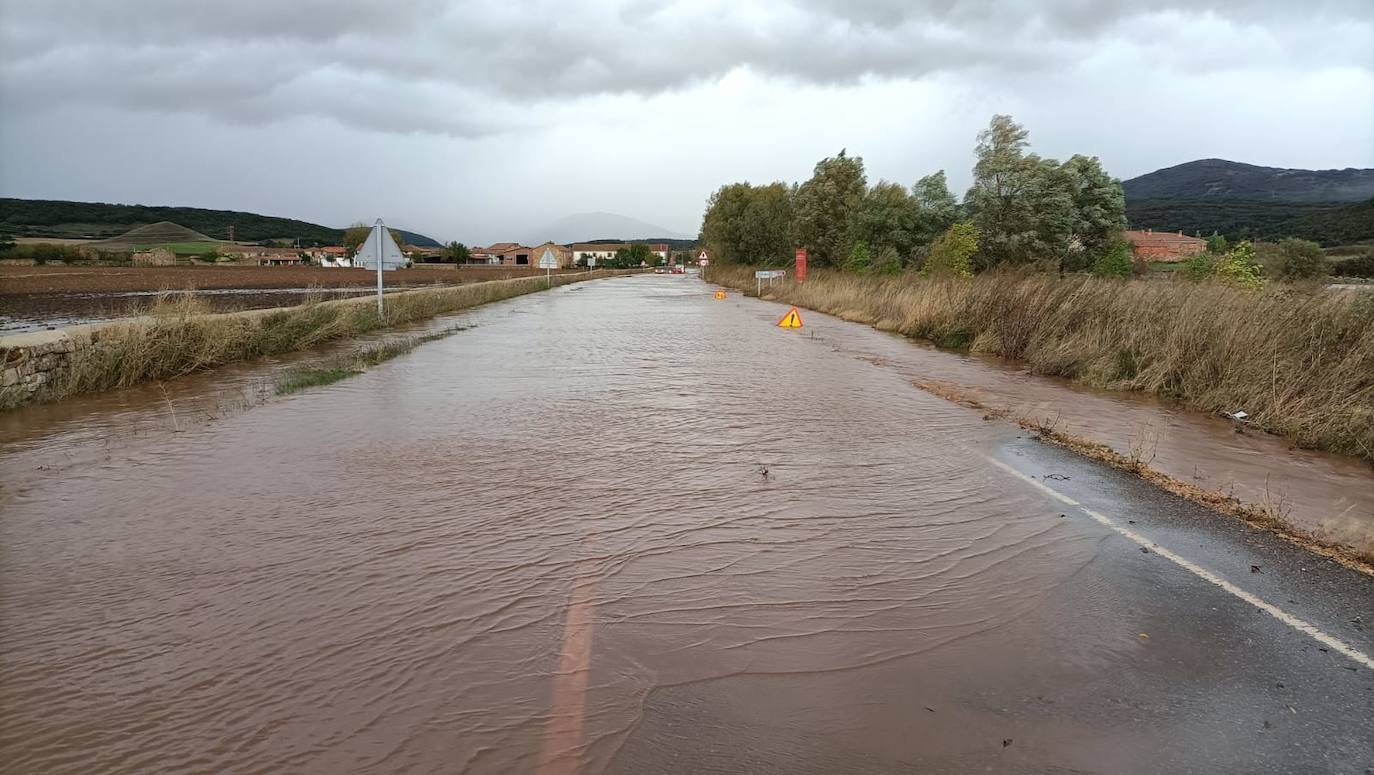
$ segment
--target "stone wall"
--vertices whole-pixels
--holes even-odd
[[[89,343],[90,338],[87,325],[60,330],[26,333],[0,337],[0,407],[17,405],[24,402],[57,377],[67,366],[73,352]]]

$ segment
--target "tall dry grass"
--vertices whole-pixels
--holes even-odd
[[[69,367],[37,394],[11,397],[10,405],[37,400],[55,400],[73,395],[128,387],[147,381],[166,379],[233,362],[305,349],[330,341],[420,320],[545,289],[550,285],[543,276],[413,290],[389,295],[384,298],[385,315],[378,315],[373,298],[330,300],[313,299],[300,306],[280,310],[211,314],[205,302],[187,294],[161,298],[146,317],[99,327],[92,332],[90,343],[74,352]],[[553,286],[624,273],[598,272],[552,277]]]
[[[805,284],[783,283],[765,296],[946,346],[999,355],[1024,362],[1036,373],[1066,377],[1101,388],[1144,391],[1175,398],[1204,411],[1246,410],[1259,425],[1305,446],[1374,459],[1374,292],[1276,286],[1256,293],[1217,284],[1128,281],[1017,272],[993,272],[970,280],[817,272]],[[752,267],[711,267],[710,281],[753,290]]]

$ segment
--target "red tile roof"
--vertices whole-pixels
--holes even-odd
[[[1204,245],[1206,241],[1195,237],[1184,235],[1180,232],[1155,232],[1151,230],[1127,230],[1123,234],[1128,241],[1138,246],[1155,246]]]

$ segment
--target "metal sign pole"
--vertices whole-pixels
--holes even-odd
[[[383,265],[384,247],[381,239],[389,238],[379,217],[374,227],[374,234],[378,237],[376,247],[377,273],[376,279],[377,299],[377,310],[380,318],[384,318],[383,295]]]

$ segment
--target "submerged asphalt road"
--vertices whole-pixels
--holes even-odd
[[[119,433],[154,404],[88,415],[0,450],[0,771],[11,772],[261,772],[814,773],[859,772],[1366,773],[1374,761],[1374,580],[916,389],[895,369],[857,357],[827,335],[851,325],[811,314],[800,332],[772,328],[778,306],[732,296],[720,302],[692,278],[643,276],[560,288],[459,316],[471,328],[349,380],[175,432]]]

